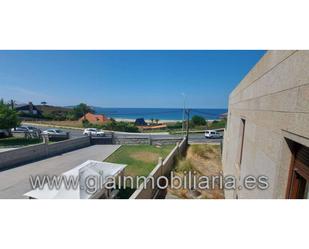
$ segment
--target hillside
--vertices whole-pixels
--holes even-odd
[[[36,105],[37,109],[42,112],[42,114],[46,115],[58,113],[66,113],[70,111],[72,109],[65,107],[56,106],[44,105]]]

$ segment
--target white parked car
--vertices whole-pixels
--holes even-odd
[[[84,130],[83,135],[90,136],[102,137],[105,136],[105,133],[102,131],[95,128],[88,128]]]
[[[69,132],[66,132],[59,129],[49,129],[42,132],[43,135],[48,135],[49,138],[69,138]]]
[[[205,133],[205,138],[222,138],[222,135],[218,132],[214,130],[206,130]]]

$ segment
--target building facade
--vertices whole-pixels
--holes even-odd
[[[229,96],[228,122],[225,134],[222,159],[224,175],[234,175],[240,188],[225,190],[225,198],[308,198],[309,174],[309,57],[309,51],[268,51],[240,83]],[[255,188],[250,190],[243,187],[244,180],[249,176],[267,176],[269,187],[265,189]]]

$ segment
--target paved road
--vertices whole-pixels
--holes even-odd
[[[76,129],[58,128],[60,129],[67,132],[70,132],[70,136],[71,138],[75,138],[83,136],[83,130]],[[46,126],[32,125],[38,128],[43,131],[49,129],[55,129],[55,127],[49,126],[51,127],[47,126]]]
[[[0,153],[3,152],[5,152],[10,150],[17,149],[15,148],[0,148]]]
[[[167,138],[181,138],[182,136],[181,134],[173,135],[167,133],[151,133],[153,134],[145,133],[134,133],[118,132],[114,132],[119,136],[124,136],[128,138],[131,137],[137,137],[135,136],[143,137],[147,137],[147,139],[150,135],[152,138],[162,139]],[[223,140],[221,139],[206,139],[204,135],[204,133],[191,133],[193,134],[189,134],[189,143],[219,143]],[[83,130],[73,129],[64,129],[60,128],[65,131],[70,132],[70,137],[73,138],[79,137],[83,136]],[[54,127],[40,126],[36,126],[42,130],[45,130]]]
[[[150,134],[146,133],[131,133],[119,132],[115,132],[118,136],[133,137],[139,136],[143,137],[147,137],[151,136],[151,137],[159,139],[162,138],[162,139],[167,138],[173,138],[182,137],[182,135],[171,135],[167,133],[159,133],[161,134],[155,133]],[[189,135],[189,142],[192,143],[221,143],[219,142],[223,139],[207,139],[204,137],[204,133],[194,133]],[[71,138],[74,138],[83,136],[83,132],[82,130],[74,129],[62,129],[61,127],[61,129],[70,133]],[[45,130],[53,127],[40,126],[36,126],[42,130]]]
[[[0,172],[0,198],[5,199],[16,199],[25,198],[23,194],[31,190],[29,179],[30,175],[34,176],[37,175],[59,175],[73,168],[90,159],[100,161],[102,161],[120,147],[119,145],[95,145],[70,152],[57,156],[31,163],[18,167]]]
[[[206,139],[203,133],[197,133],[195,134],[189,134],[189,143],[220,143],[222,140],[222,138],[218,139]]]

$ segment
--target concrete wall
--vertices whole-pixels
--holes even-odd
[[[246,175],[267,175],[269,178],[270,187],[267,191],[257,190],[246,190],[226,191],[225,198],[285,198],[285,194],[287,186],[289,168],[291,157],[291,153],[287,145],[286,138],[292,139],[297,142],[308,146],[309,136],[309,51],[269,51],[265,55],[239,84],[230,95],[229,101],[228,124],[224,139],[223,154],[223,167],[225,175],[234,175],[240,178],[240,184]],[[244,139],[242,163],[237,165],[240,145],[240,134],[241,118],[246,120]]]
[[[79,138],[72,139],[61,141],[56,143],[48,144],[48,156],[52,156],[56,155],[70,151],[86,147],[91,145],[91,141],[89,137],[81,137]]]
[[[33,161],[39,160],[47,157],[56,155],[91,145],[90,138],[88,137],[83,137],[79,138],[71,139],[55,143],[50,144],[46,144],[42,143],[40,144],[27,146],[17,149],[11,150],[4,152],[0,152],[0,169],[4,169],[24,164]]]
[[[180,143],[179,142],[165,159],[163,162],[159,162],[156,166],[151,172],[148,177],[152,177],[155,181],[161,176],[168,176],[168,175],[171,171],[174,164],[176,158],[179,154],[183,154],[186,150],[187,146],[187,140],[183,139]],[[158,190],[157,188],[153,188],[153,182],[150,180],[146,182],[146,187],[144,187],[144,184],[141,184],[139,188],[134,192],[130,198],[131,199],[153,199],[156,194]]]

